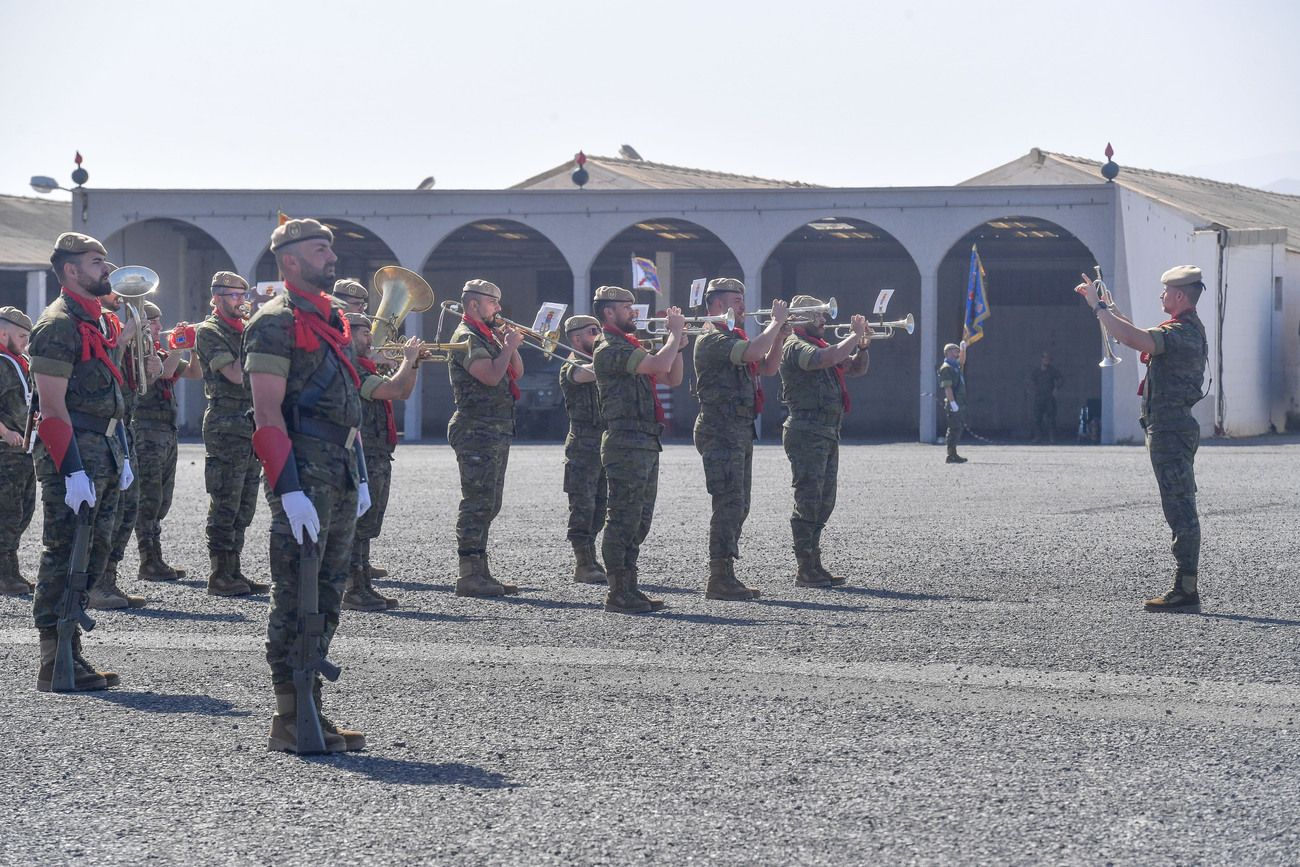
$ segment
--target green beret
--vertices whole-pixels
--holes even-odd
[[[219,271],[212,276],[211,289],[226,288],[247,292],[250,288],[248,283],[241,275],[228,271]]]
[[[1181,265],[1170,269],[1162,275],[1161,282],[1170,287],[1181,287],[1203,282],[1203,277],[1201,269],[1195,266],[1187,265]]]
[[[146,299],[147,300],[143,300],[143,305],[147,319],[161,319],[162,313],[160,308],[152,302]]]
[[[371,329],[371,320],[367,315],[359,313],[345,313],[344,317],[352,328],[362,328]]]
[[[309,218],[291,219],[276,227],[271,236],[270,249],[273,252],[292,244],[313,239],[323,239],[332,244],[334,239],[332,231],[317,220]]]
[[[803,308],[824,306],[824,302],[814,296],[801,294],[793,297],[789,304],[790,311],[795,312],[795,308]]]
[[[90,252],[96,252],[106,256],[107,252],[101,242],[91,236],[75,232],[65,232],[58,237],[55,243],[55,253],[61,253],[78,254]]]
[[[502,296],[501,290],[494,283],[481,279],[472,279],[465,283],[462,289],[462,296],[468,293],[474,293],[494,298],[499,301]]]
[[[733,278],[717,278],[710,280],[706,288],[705,295],[707,296],[713,293],[722,292],[734,292],[743,294],[745,290],[744,284],[740,280]]]
[[[616,301],[635,302],[635,295],[630,291],[620,287],[612,286],[601,286],[596,289],[594,295],[594,301]]]
[[[593,316],[580,314],[569,317],[565,324],[565,330],[566,334],[583,328],[595,326],[600,327],[599,321]]]
[[[0,321],[15,325],[23,329],[28,331],[32,330],[32,323],[29,317],[22,311],[17,308],[10,306],[0,307]]]
[[[362,284],[356,280],[349,278],[345,278],[336,281],[333,287],[332,294],[337,297],[340,297],[362,301],[368,301],[369,295],[368,289]]]

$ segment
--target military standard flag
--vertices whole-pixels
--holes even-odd
[[[968,281],[965,315],[963,330],[963,338],[969,346],[983,337],[983,322],[990,314],[986,293],[986,282],[985,273],[975,244],[972,245]]]

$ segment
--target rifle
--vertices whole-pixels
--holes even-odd
[[[299,581],[297,633],[291,652],[296,703],[296,754],[325,753],[324,735],[314,696],[315,679],[318,672],[332,682],[338,679],[342,669],[326,658],[322,648],[325,625],[325,615],[320,613],[318,596],[319,554],[317,544],[305,535],[301,547]]]
[[[88,566],[92,532],[91,512],[88,505],[84,504],[78,510],[69,575],[58,606],[57,641],[52,687],[56,691],[75,691],[75,668],[73,654],[73,641],[77,634],[78,625],[87,632],[95,628],[95,621],[85,612],[84,599],[89,583]]]

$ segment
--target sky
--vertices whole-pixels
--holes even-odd
[[[1110,141],[1118,163],[1257,185],[1300,176],[1300,5],[1288,0],[1069,3],[968,0],[817,2],[461,2],[382,0],[363,2],[82,2],[78,0],[0,0],[0,193],[30,195],[29,177],[48,174],[68,186],[74,151],[82,152],[92,188],[412,189],[432,174],[438,189],[499,189],[570,160],[578,150],[611,157],[628,143],[649,161],[834,186],[921,186],[953,184],[1022,156],[1033,147],[1099,159]]]

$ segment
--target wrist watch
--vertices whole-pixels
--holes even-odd
[[[1095,311],[1098,312],[1108,309],[1109,305],[1104,301],[1099,300],[1095,307]]]

